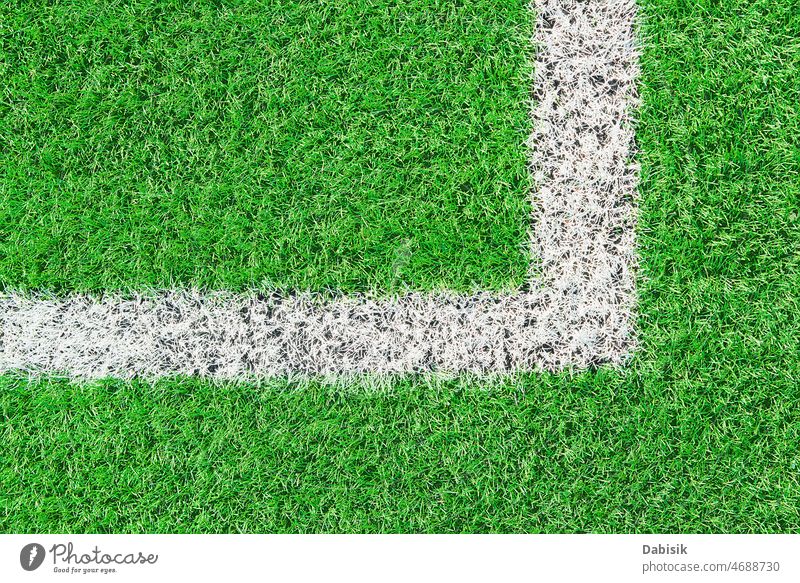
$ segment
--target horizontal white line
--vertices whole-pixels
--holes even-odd
[[[607,326],[625,327],[628,319],[603,306],[580,306],[584,312],[575,316],[581,325],[574,329],[544,292],[498,296],[487,294],[466,297],[411,294],[395,300],[378,301],[354,296],[326,302],[316,296],[274,297],[212,295],[183,291],[129,299],[76,297],[65,300],[27,299],[17,296],[3,300],[4,367],[32,371],[66,371],[79,377],[150,377],[179,374],[235,378],[284,376],[294,374],[391,373],[432,371],[481,373],[559,365],[566,356],[584,363],[600,360],[618,360],[622,346],[613,344],[614,336],[605,333]]]
[[[56,298],[10,292],[0,296],[0,371],[19,371],[33,374],[60,373],[79,378],[168,376],[184,374],[228,379],[360,373],[468,372],[487,373],[574,367],[623,362],[633,346],[635,243],[634,239],[637,169],[632,160],[634,136],[631,116],[636,103],[638,60],[634,34],[636,9],[634,0],[535,0],[533,8],[537,14],[533,130],[529,145],[534,183],[531,252],[541,263],[532,263],[529,290],[510,294],[413,294],[382,300],[358,295],[329,300],[310,293],[268,297],[172,290],[148,295]]]

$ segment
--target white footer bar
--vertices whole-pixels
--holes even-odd
[[[75,581],[189,581],[194,579],[228,581],[370,581],[462,581],[665,581],[696,580],[719,581],[800,581],[800,535],[349,535],[0,535],[0,581],[68,580]]]

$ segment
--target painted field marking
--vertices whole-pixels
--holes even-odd
[[[534,0],[537,52],[533,85],[533,132],[529,140],[530,166],[534,178],[531,253],[535,258],[526,288],[513,293],[463,295],[414,293],[386,300],[355,295],[332,299],[309,293],[270,297],[177,290],[123,297],[118,295],[51,297],[10,292],[0,295],[0,372],[15,371],[30,374],[63,374],[74,378],[196,376],[230,379],[246,379],[301,375],[402,374],[431,372],[487,374],[623,363],[635,345],[635,228],[638,173],[634,160],[634,126],[639,59],[635,36],[636,5],[634,0]]]

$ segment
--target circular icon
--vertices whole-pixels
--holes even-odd
[[[23,547],[20,553],[20,563],[23,569],[27,571],[32,571],[41,566],[45,558],[45,550],[43,546],[37,543],[30,543]]]

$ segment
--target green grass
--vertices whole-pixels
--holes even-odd
[[[792,0],[644,0],[643,105],[638,133],[643,171],[641,212],[640,349],[627,371],[600,370],[579,375],[525,375],[488,388],[466,379],[450,382],[402,381],[383,392],[277,383],[261,387],[212,385],[191,380],[81,386],[53,379],[33,383],[6,377],[0,395],[0,531],[185,532],[260,531],[795,532],[800,528],[800,146],[800,19]]]
[[[352,0],[248,0],[216,2],[159,0],[34,2],[20,0],[2,3],[0,16],[0,287],[62,292],[193,286],[216,289],[289,288],[387,292],[396,289],[505,289],[523,282],[527,269],[528,181],[524,143],[529,133],[531,15],[525,0]]]

